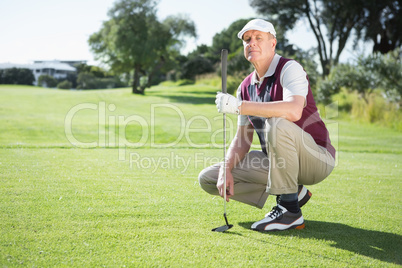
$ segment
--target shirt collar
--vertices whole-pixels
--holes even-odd
[[[256,71],[255,70],[251,80],[251,85],[256,84],[260,85],[266,77],[268,77],[272,76],[275,72],[277,66],[281,57],[280,55],[276,54],[275,54],[273,59],[267,71],[263,77],[259,80],[258,80]]]

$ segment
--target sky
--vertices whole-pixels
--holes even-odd
[[[97,64],[87,42],[90,35],[100,29],[103,21],[108,20],[107,12],[112,7],[115,0],[0,0],[0,63],[10,62],[15,63],[29,63],[35,60],[86,60],[90,64]],[[249,0],[204,0],[200,1],[180,0],[159,0],[157,16],[162,20],[170,15],[186,14],[195,22],[198,38],[188,40],[184,53],[191,51],[201,44],[211,45],[213,36],[228,27],[235,21],[242,18],[249,18],[260,17],[249,5]],[[315,38],[301,21],[295,31],[290,32],[287,36],[290,41],[313,40],[308,42],[304,41],[298,43],[299,47],[306,49],[315,44]]]

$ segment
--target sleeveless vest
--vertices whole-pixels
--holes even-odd
[[[283,101],[283,89],[280,80],[280,76],[283,66],[291,59],[288,59],[281,57],[273,75],[264,79],[260,87],[251,84],[253,73],[252,73],[244,79],[241,85],[241,100],[258,102],[279,101]],[[308,84],[308,93],[306,97],[307,105],[303,110],[301,118],[294,123],[311,135],[317,144],[327,149],[330,154],[335,158],[335,149],[331,144],[329,133],[320,117],[315,103],[309,83]],[[264,133],[266,118],[252,116],[248,116],[248,118],[258,135],[263,152],[267,154],[265,137]]]

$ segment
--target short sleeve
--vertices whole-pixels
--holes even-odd
[[[280,79],[283,89],[283,100],[286,101],[291,97],[295,95],[306,97],[308,93],[308,84],[307,75],[302,66],[298,62],[291,60],[286,63],[283,68],[281,74]]]

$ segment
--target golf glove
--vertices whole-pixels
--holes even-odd
[[[242,102],[235,97],[231,95],[226,93],[218,92],[216,96],[216,98],[215,102],[219,113],[239,114],[240,112],[239,107],[241,106]]]

